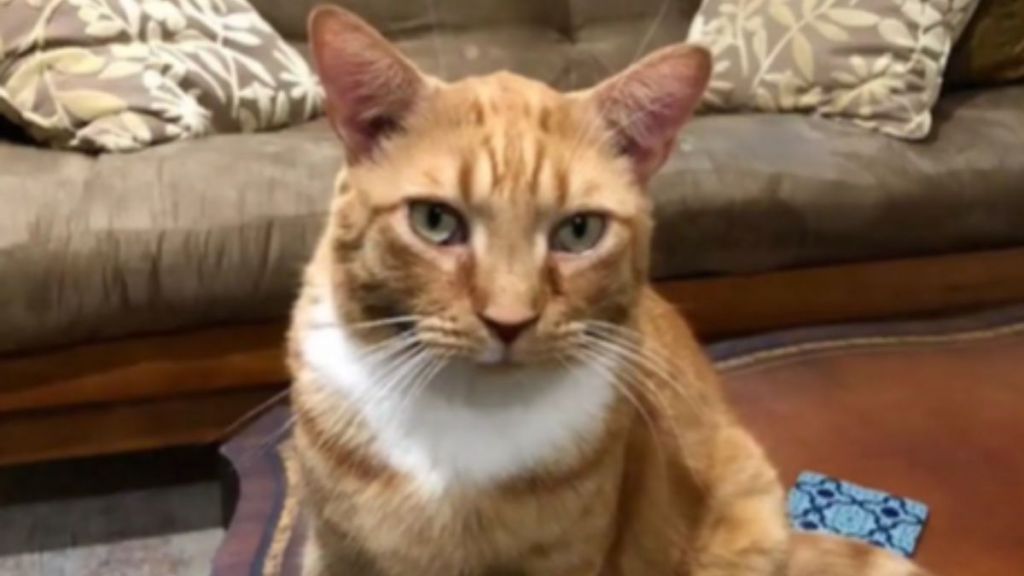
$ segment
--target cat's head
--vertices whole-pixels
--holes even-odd
[[[607,330],[628,322],[647,277],[652,219],[645,185],[672,152],[678,131],[693,113],[710,75],[709,55],[700,48],[680,45],[662,49],[590,90],[563,94],[535,81],[505,72],[448,83],[424,75],[383,37],[356,16],[336,8],[320,8],[309,21],[314,56],[326,94],[329,119],[347,151],[348,165],[334,202],[330,233],[335,294],[343,315],[349,323],[407,318],[406,326],[429,348],[486,363],[553,361],[556,355],[572,358],[588,330]]]

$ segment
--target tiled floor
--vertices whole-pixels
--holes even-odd
[[[91,465],[47,467],[35,470],[15,481],[0,482],[0,576],[197,576],[209,574],[213,555],[222,537],[220,487],[216,478],[201,478],[210,471],[174,472],[174,479],[160,478],[166,471],[142,481],[137,477],[126,485],[118,473],[130,473],[134,465],[108,463],[98,467]],[[49,483],[50,496],[37,486]],[[145,465],[139,465],[139,476],[146,476]],[[74,494],[68,495],[67,486],[75,487]],[[194,461],[182,465],[196,466]]]

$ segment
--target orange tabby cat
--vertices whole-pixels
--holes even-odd
[[[304,571],[307,576],[910,576],[924,573],[905,560],[848,541],[789,533],[777,474],[722,400],[716,376],[681,317],[651,290],[647,278],[652,219],[645,184],[672,152],[677,132],[692,114],[709,79],[709,56],[690,45],[664,48],[592,90],[565,94],[507,72],[448,84],[425,76],[362,20],[336,8],[315,11],[310,26],[315,60],[327,94],[330,121],[345,145],[350,164],[338,180],[330,220],[308,271],[290,332],[295,438],[311,530]]]

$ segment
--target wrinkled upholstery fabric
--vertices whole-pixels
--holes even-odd
[[[0,139],[0,354],[169,330],[284,318],[299,283],[301,269],[322,227],[334,174],[343,161],[340,148],[323,120],[275,133],[228,135],[160,146],[130,155],[92,156],[34,148]],[[1024,90],[1023,86],[952,95],[939,104],[934,137],[924,144],[907,144],[822,120],[798,116],[739,115],[697,118],[685,134],[679,150],[653,184],[658,219],[653,272],[658,279],[935,253],[1024,243]],[[629,63],[639,51],[682,39],[694,5],[671,0],[653,33],[650,24],[662,2],[608,0],[435,0],[447,19],[445,31],[434,39],[421,2],[356,0],[349,3],[386,28],[421,67],[450,78],[506,67],[565,88],[586,86]],[[301,44],[307,2],[253,2],[287,36]]]
[[[1024,244],[1024,86],[959,94],[942,99],[936,109],[935,132],[928,142],[920,144],[901,142],[822,119],[789,115],[719,115],[699,118],[683,133],[680,153],[671,159],[656,182],[657,216],[661,227],[655,232],[654,273],[665,278],[707,273],[741,273],[804,266],[993,248]]]
[[[197,141],[165,145],[128,155],[89,156],[0,143],[0,353],[102,338],[212,324],[279,318],[285,313],[299,280],[299,273],[321,228],[334,173],[343,160],[335,139],[323,120],[277,133],[213,136]]]
[[[275,134],[215,136],[204,140],[158,147],[133,155],[91,157],[0,143],[0,352],[217,323],[232,323],[284,317],[298,285],[300,271],[322,226],[334,174],[343,158],[324,120]],[[935,141],[923,145],[908,144],[817,119],[798,116],[740,115],[697,118],[683,136],[679,151],[653,183],[658,218],[653,273],[660,279],[711,273],[732,273],[855,260],[929,254],[1024,243],[1024,86],[955,95],[941,103]]]
[[[683,30],[697,11],[701,0],[417,0],[294,0],[287,2],[276,0],[251,0],[251,4],[285,37],[300,40],[306,37],[307,15],[314,6],[325,3],[336,4],[359,14],[388,36],[399,40],[417,36],[433,37],[435,29],[442,39],[453,31],[468,29],[489,29],[505,27],[517,27],[549,30],[569,40],[592,26],[606,23],[639,20],[668,28],[683,23]]]

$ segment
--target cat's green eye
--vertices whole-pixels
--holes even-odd
[[[602,239],[607,227],[607,219],[604,215],[592,213],[579,213],[571,216],[563,220],[554,230],[551,240],[551,248],[556,251],[577,254],[590,250]]]
[[[464,243],[468,236],[465,222],[461,215],[453,208],[441,202],[421,201],[414,201],[409,206],[409,218],[412,229],[422,238],[430,243],[441,246],[447,246]]]

